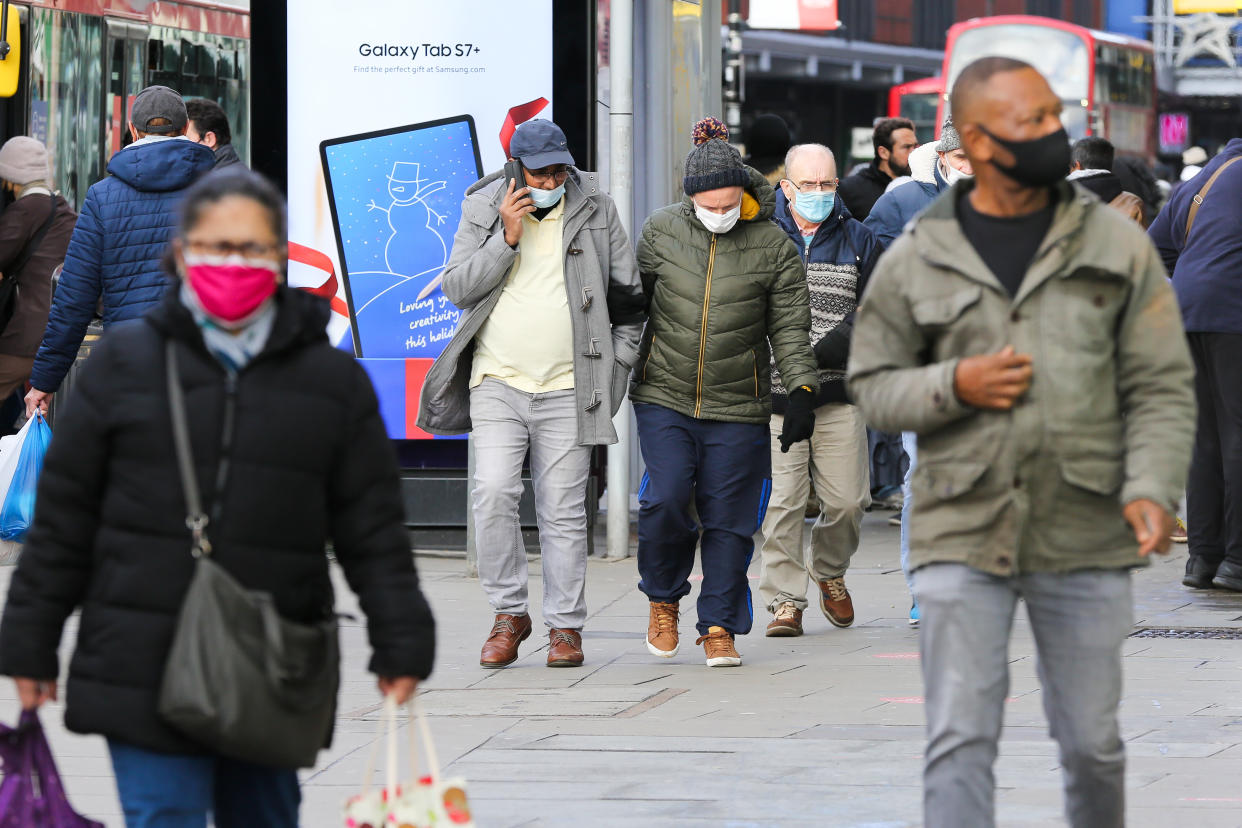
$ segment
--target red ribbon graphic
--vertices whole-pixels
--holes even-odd
[[[317,287],[302,287],[301,289],[321,298],[328,300],[333,311],[348,318],[349,312],[346,303],[337,296],[338,282],[332,261],[328,256],[314,249],[290,241],[288,245],[290,261],[301,263],[322,271],[328,274],[328,278]]]
[[[546,98],[541,97],[533,101],[510,108],[499,134],[499,139],[506,156],[509,157],[510,141],[518,125],[530,120],[547,106],[549,102]]]

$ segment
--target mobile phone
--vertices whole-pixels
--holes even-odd
[[[523,166],[520,160],[515,158],[506,162],[503,169],[504,174],[506,181],[506,191],[508,186],[507,181],[514,181],[514,192],[522,188],[527,186],[523,170]]]

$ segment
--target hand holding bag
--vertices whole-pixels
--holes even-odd
[[[70,805],[36,711],[22,711],[18,726],[14,729],[0,723],[0,761],[4,777],[0,785],[0,828],[104,828],[103,824],[80,816]]]
[[[174,341],[167,341],[166,364],[176,454],[185,495],[195,571],[183,603],[162,680],[158,706],[159,717],[192,740],[221,755],[274,767],[310,767],[330,740],[334,722],[339,675],[337,619],[329,610],[323,622],[307,625],[281,619],[270,594],[247,589],[211,558],[212,549],[206,533],[209,520],[203,511],[191,451],[184,398],[180,384]],[[233,396],[226,401],[225,429],[231,431]]]
[[[379,745],[377,740],[369,758],[362,792],[346,801],[344,813],[344,828],[381,828],[386,825],[401,828],[473,828],[474,824],[467,799],[465,780],[460,778],[444,779],[428,726],[415,697],[410,702],[408,753],[410,757],[411,779],[404,788],[397,782],[399,761],[396,734],[397,705],[390,696],[385,698],[384,711],[379,724],[388,731],[385,740],[387,752],[386,785],[383,791],[371,789],[376,755]],[[429,775],[419,778],[417,771],[416,726],[421,737]]]

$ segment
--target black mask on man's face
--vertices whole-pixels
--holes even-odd
[[[1043,187],[1050,186],[1068,175],[1071,162],[1071,149],[1067,132],[1063,127],[1040,138],[1024,141],[1014,141],[1000,138],[979,124],[984,134],[1011,153],[1016,161],[1012,166],[1001,165],[994,158],[992,164],[1006,176],[1019,183],[1031,187]]]

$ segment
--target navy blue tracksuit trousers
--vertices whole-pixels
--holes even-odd
[[[691,591],[689,580],[700,535],[703,578],[697,609],[699,634],[706,634],[710,626],[719,626],[733,634],[747,634],[752,627],[753,615],[747,572],[753,553],[753,536],[761,525],[771,491],[770,437],[768,424],[736,423],[697,419],[655,404],[634,404],[638,433],[646,470],[639,492],[638,550],[639,588],[652,602],[676,603]],[[702,527],[696,526],[688,513],[692,494]]]

